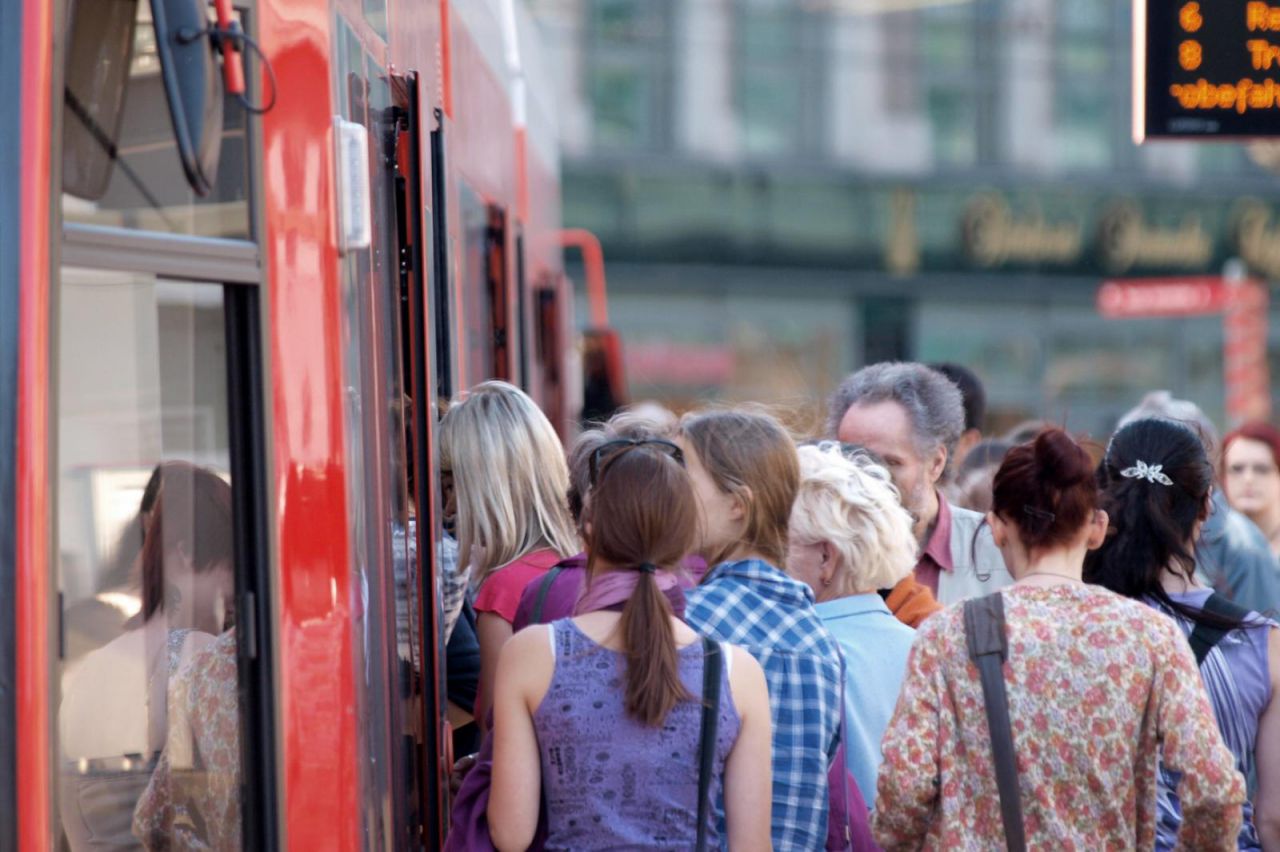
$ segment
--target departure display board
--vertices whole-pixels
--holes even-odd
[[[1160,137],[1264,137],[1280,135],[1280,0],[1270,3],[1259,0],[1134,0],[1134,137],[1137,142]]]

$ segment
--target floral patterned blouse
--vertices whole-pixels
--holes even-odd
[[[1155,834],[1157,755],[1184,773],[1179,790],[1185,810],[1180,838],[1183,848],[1234,850],[1246,788],[1218,731],[1187,641],[1170,618],[1100,587],[1072,584],[1049,587],[1012,586],[1003,591],[1010,652],[1004,668],[1017,757],[1024,820],[1029,847],[1084,850],[1152,848]],[[925,621],[909,656],[907,677],[884,739],[874,829],[877,841],[887,849],[993,849],[1005,845],[982,688],[976,666],[968,658],[960,603]]]
[[[241,848],[240,803],[240,752],[236,649],[236,630],[224,632],[182,670],[171,690],[168,739],[152,777],[134,812],[133,832],[149,852],[164,850],[209,850],[213,852],[232,852]]]

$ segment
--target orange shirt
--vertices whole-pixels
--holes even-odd
[[[885,600],[886,605],[898,620],[911,627],[916,628],[928,617],[944,608],[936,599],[932,590],[917,580],[913,576],[909,575],[892,588]]]

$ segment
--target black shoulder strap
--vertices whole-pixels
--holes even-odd
[[[720,645],[712,639],[703,636],[704,658],[704,675],[702,695],[702,710],[699,739],[700,763],[699,768],[696,852],[704,852],[707,848],[706,826],[710,812],[711,799],[710,795],[713,772],[719,710],[721,673],[723,664]]]
[[[1201,665],[1212,649],[1230,632],[1229,628],[1208,625],[1197,622],[1188,639],[1194,654],[1197,666]],[[1223,618],[1242,621],[1248,617],[1248,610],[1235,604],[1219,593],[1213,592],[1206,601],[1203,607],[1204,611]]]
[[[1026,845],[1015,752],[1002,664],[1008,653],[1002,594],[997,593],[966,601],[963,610],[966,639],[970,658],[975,662],[980,674],[991,741],[1007,848],[1011,852],[1024,852]]]
[[[545,601],[556,578],[563,570],[562,566],[558,565],[551,568],[544,576],[539,586],[529,624],[541,624]]]

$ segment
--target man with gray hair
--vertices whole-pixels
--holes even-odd
[[[1266,537],[1249,518],[1229,506],[1221,489],[1216,487],[1212,492],[1210,513],[1203,523],[1195,551],[1197,569],[1214,588],[1237,604],[1258,612],[1271,612],[1280,605],[1280,567],[1272,555]],[[1119,419],[1117,429],[1135,420],[1154,417],[1182,422],[1199,435],[1211,460],[1217,461],[1220,441],[1215,425],[1194,402],[1174,398],[1168,390],[1149,392],[1136,406]]]
[[[867,366],[846,378],[830,399],[828,433],[842,442],[860,444],[884,460],[900,493],[903,504],[911,513],[920,550],[914,580],[931,589],[943,605],[995,591],[1013,582],[980,514],[949,505],[936,486],[964,428],[963,400],[958,387],[943,375],[919,363],[889,362]]]

